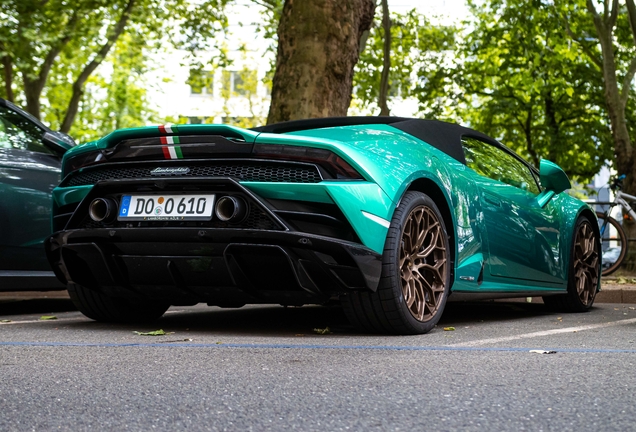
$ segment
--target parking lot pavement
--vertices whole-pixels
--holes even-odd
[[[203,305],[170,308],[163,318],[150,325],[117,325],[96,323],[79,314],[66,298],[0,301],[0,430],[290,430],[562,430],[566,431],[631,430],[636,413],[631,397],[636,383],[633,372],[636,361],[636,305],[599,303],[588,314],[550,314],[541,303],[488,302],[450,303],[436,329],[424,336],[396,336],[357,334],[338,307],[310,307],[250,306],[239,309],[222,309]],[[139,332],[164,330],[164,336],[142,336]]]
[[[468,347],[536,348],[549,347],[567,351],[578,350],[583,346],[587,350],[636,350],[632,336],[626,341],[623,337],[595,339],[594,335],[605,330],[636,329],[636,305],[599,303],[589,313],[573,314],[550,313],[541,303],[490,302],[449,303],[436,329],[428,335],[398,337],[379,335],[357,334],[349,324],[340,308],[311,306],[285,308],[278,306],[248,306],[238,309],[223,309],[202,304],[190,307],[171,307],[162,318],[153,324],[139,325],[108,324],[93,322],[75,310],[69,299],[55,298],[0,303],[0,346],[14,343],[39,344],[120,346],[163,344],[197,347],[236,346],[314,347],[326,345],[360,347],[397,347],[396,349],[462,349]],[[143,337],[134,332],[147,332],[162,329],[169,334],[161,337]],[[42,316],[55,318],[46,321]]]

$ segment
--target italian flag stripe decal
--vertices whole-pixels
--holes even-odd
[[[178,129],[177,126],[173,125],[162,125],[158,127],[160,132],[160,133],[165,134],[178,133]]]
[[[180,144],[179,137],[175,136],[168,136],[166,137],[160,137],[160,140],[163,145],[162,148],[165,159],[182,159],[183,155],[180,147],[173,144]]]

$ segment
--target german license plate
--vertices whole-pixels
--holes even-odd
[[[210,220],[212,216],[215,195],[198,195],[126,195],[122,196],[118,216],[118,220]]]

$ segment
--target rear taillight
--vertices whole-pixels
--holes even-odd
[[[102,162],[104,160],[104,156],[101,150],[97,150],[79,154],[79,155],[71,157],[66,160],[64,164],[62,174],[63,179],[67,174],[77,170],[81,168]]]
[[[257,158],[283,160],[310,163],[316,164],[324,169],[335,179],[351,179],[362,180],[363,178],[349,163],[333,152],[329,150],[308,147],[284,145],[255,145],[252,154]]]

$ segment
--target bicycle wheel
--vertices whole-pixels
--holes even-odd
[[[602,268],[602,276],[610,275],[618,269],[622,263],[627,253],[628,243],[626,235],[620,223],[611,216],[606,216],[604,213],[598,212],[596,214],[599,221],[599,226],[601,234]]]

